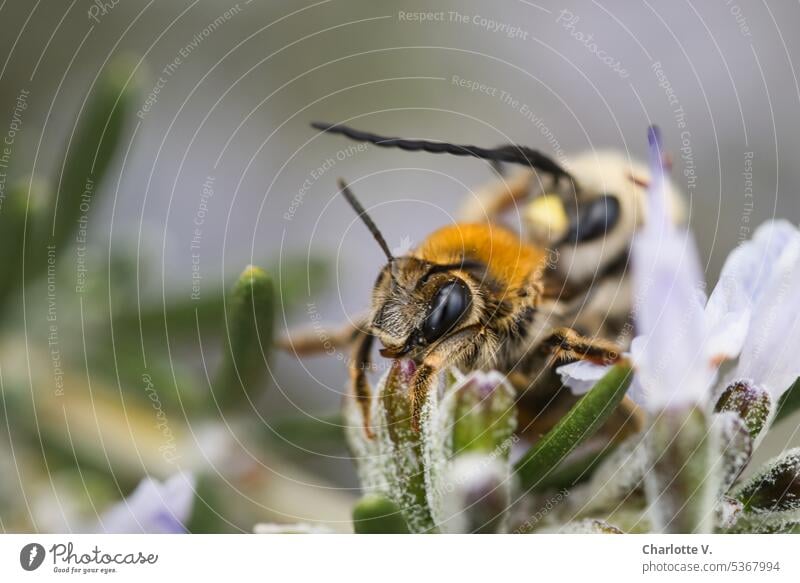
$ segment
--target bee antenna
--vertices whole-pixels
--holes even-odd
[[[393,264],[395,259],[391,252],[385,239],[369,215],[350,189],[344,179],[340,178],[336,181],[343,195],[347,201],[361,219],[377,242],[386,256],[390,264]]]
[[[563,177],[572,181],[572,176],[556,161],[542,153],[525,146],[510,144],[491,149],[468,145],[459,145],[445,142],[422,140],[413,140],[383,136],[354,129],[343,125],[313,122],[311,127],[325,132],[343,135],[353,140],[371,143],[380,147],[393,147],[408,151],[423,151],[431,153],[446,153],[458,156],[470,156],[495,162],[516,163],[551,174],[557,179]]]

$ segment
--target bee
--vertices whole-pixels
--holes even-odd
[[[371,392],[367,376],[375,339],[382,343],[380,354],[385,358],[410,360],[415,366],[409,393],[415,424],[440,372],[451,366],[462,370],[495,369],[504,373],[529,375],[540,367],[581,360],[612,364],[620,358],[621,347],[606,338],[582,334],[569,325],[576,321],[576,308],[586,303],[586,298],[576,292],[577,303],[564,301],[564,283],[559,281],[559,266],[552,263],[552,250],[535,241],[555,237],[556,227],[563,228],[558,245],[605,238],[613,226],[622,225],[621,198],[587,196],[572,174],[548,156],[524,146],[510,145],[492,149],[447,143],[384,137],[339,125],[315,124],[316,128],[380,146],[475,157],[498,163],[516,163],[527,167],[527,176],[512,181],[512,186],[490,192],[482,201],[482,217],[467,208],[462,214],[467,220],[443,227],[427,237],[414,251],[395,258],[378,228],[343,179],[338,188],[382,249],[387,261],[374,284],[369,314],[359,325],[339,338],[353,347],[353,357],[349,363],[352,391],[367,423]],[[551,219],[547,231],[521,236],[495,221],[507,204],[528,196],[532,182],[543,192],[547,187],[565,201],[565,210],[574,200],[575,220],[559,225]],[[289,340],[286,345],[297,352],[307,351],[310,345]],[[598,199],[605,210],[603,221],[596,219]]]

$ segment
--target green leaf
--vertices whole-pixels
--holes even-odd
[[[225,501],[222,495],[227,485],[218,483],[211,475],[203,474],[197,478],[197,484],[195,488],[195,497],[191,513],[186,526],[189,532],[195,534],[209,534],[229,532],[231,528],[230,524],[221,513]]]
[[[515,467],[522,488],[526,490],[534,488],[554,471],[575,448],[599,430],[623,398],[632,380],[632,368],[626,364],[617,364],[583,397],[576,404],[554,428],[544,436],[517,463]]]
[[[250,400],[250,396],[254,393],[265,376],[267,369],[266,360],[272,345],[274,329],[274,313],[275,307],[273,281],[262,269],[249,265],[244,271],[235,285],[229,297],[226,322],[227,326],[226,344],[222,361],[212,386],[215,397],[220,406],[224,407]]]
[[[777,411],[774,420],[774,424],[789,417],[800,408],[800,377],[793,384],[781,397],[778,403]]]
[[[800,510],[788,510],[790,511],[768,512],[755,514],[751,513],[740,513],[738,520],[730,527],[720,531],[729,534],[787,534],[796,532],[800,524]]]
[[[578,457],[571,456],[569,460],[563,463],[538,482],[532,491],[537,492],[548,490],[559,490],[571,488],[590,479],[595,471],[600,465],[605,460],[615,451],[619,443],[612,441],[586,452]]]
[[[146,336],[164,336],[166,325],[171,338],[181,336],[196,338],[198,333],[198,322],[202,335],[224,333],[225,313],[223,303],[223,291],[221,287],[205,289],[198,299],[192,299],[188,291],[168,297],[165,302],[145,303],[139,312],[134,304],[121,305],[120,313],[114,315],[114,328],[138,330],[141,322],[142,333]],[[268,273],[280,273],[277,283],[276,309],[286,312],[306,303],[307,289],[318,290],[326,285],[329,279],[329,261],[322,257],[304,258],[290,258],[268,269]],[[138,331],[136,337],[138,342]]]
[[[22,270],[24,249],[23,244],[26,222],[30,225],[41,209],[41,202],[48,193],[48,187],[42,180],[29,178],[12,183],[6,192],[4,199],[0,199],[0,307],[4,306],[9,297],[19,286],[22,280]],[[29,241],[33,234],[28,230]]]
[[[340,413],[315,416],[308,415],[284,418],[271,421],[264,429],[263,435],[269,442],[271,447],[280,448],[285,451],[284,456],[300,457],[325,453],[333,455],[341,451],[346,447],[345,420]]]
[[[407,534],[409,530],[398,505],[389,499],[378,494],[371,494],[359,499],[353,510],[353,522],[355,534]]]
[[[52,206],[41,226],[42,243],[54,244],[60,253],[62,246],[71,244],[75,233],[84,217],[97,205],[97,196],[100,192],[106,178],[114,156],[121,147],[125,126],[130,113],[134,110],[140,82],[135,74],[136,60],[129,57],[118,57],[102,72],[89,97],[76,126],[68,141],[57,196],[52,202]]]
[[[754,513],[792,511],[800,511],[800,447],[785,452],[768,462],[749,479],[736,489],[734,496],[743,503],[745,512]]]

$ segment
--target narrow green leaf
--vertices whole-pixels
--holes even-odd
[[[736,489],[734,496],[744,504],[744,510],[748,513],[757,513],[791,511],[800,511],[800,448],[796,448],[787,451],[769,461],[749,479]]]
[[[615,451],[619,444],[613,441],[604,444],[598,449],[593,449],[578,457],[573,456],[542,479],[538,481],[536,485],[532,490],[538,492],[549,490],[559,490],[571,488],[590,479],[597,467]]]
[[[353,510],[353,524],[355,533],[360,534],[407,534],[409,530],[398,505],[386,497],[376,494],[371,494],[359,499]]]
[[[774,420],[775,423],[787,418],[800,409],[800,377],[793,384],[781,397],[778,403],[777,411]]]
[[[575,405],[559,423],[528,451],[516,465],[515,469],[519,477],[521,487],[527,490],[535,487],[561,464],[570,452],[600,429],[607,419],[614,411],[624,396],[632,379],[632,368],[626,364],[619,364],[614,367],[583,397]]]
[[[164,336],[166,325],[171,338],[179,336],[197,338],[198,322],[202,335],[224,333],[225,316],[222,288],[211,287],[204,290],[199,299],[193,299],[188,291],[182,294],[175,294],[164,302],[145,303],[138,312],[136,304],[119,305],[120,311],[114,315],[114,326],[122,329],[129,327],[138,331],[141,322],[142,333],[146,336]],[[306,304],[308,300],[308,289],[319,291],[329,282],[329,261],[322,257],[304,258],[289,257],[280,264],[268,268],[268,273],[281,273],[276,282],[276,303],[281,311],[286,312]]]
[[[766,512],[757,514],[749,513],[740,513],[738,520],[731,526],[720,531],[729,534],[787,534],[795,532],[800,528],[800,510],[790,510],[788,511]]]
[[[41,209],[41,200],[48,194],[48,187],[42,180],[26,178],[11,184],[0,200],[0,307],[4,306],[9,297],[19,286],[22,280],[23,253],[24,254],[23,244],[26,222],[30,225]],[[28,238],[34,237],[32,233],[28,232]]]
[[[212,388],[217,402],[223,407],[250,400],[250,396],[256,391],[267,371],[266,358],[272,345],[274,324],[274,290],[272,280],[262,269],[249,265],[241,275],[229,296],[226,321],[227,325],[226,344],[221,365],[218,370]]]
[[[41,243],[52,244],[60,251],[62,246],[71,244],[82,236],[80,231],[75,235],[87,215],[97,204],[97,198],[116,153],[121,147],[126,121],[133,110],[138,93],[139,81],[135,73],[136,60],[129,57],[118,57],[102,72],[89,97],[75,129],[67,143],[67,149],[63,157],[64,163],[59,183],[58,195],[52,202],[52,207],[40,226],[42,233]]]

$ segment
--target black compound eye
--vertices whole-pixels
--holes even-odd
[[[421,332],[426,342],[431,343],[435,341],[454,327],[465,314],[469,307],[471,296],[469,289],[461,280],[446,283],[440,287],[434,296],[431,305],[431,309],[421,327]]]
[[[606,194],[580,207],[565,238],[566,242],[587,242],[603,236],[613,228],[619,220],[621,208],[619,201],[615,196]]]

